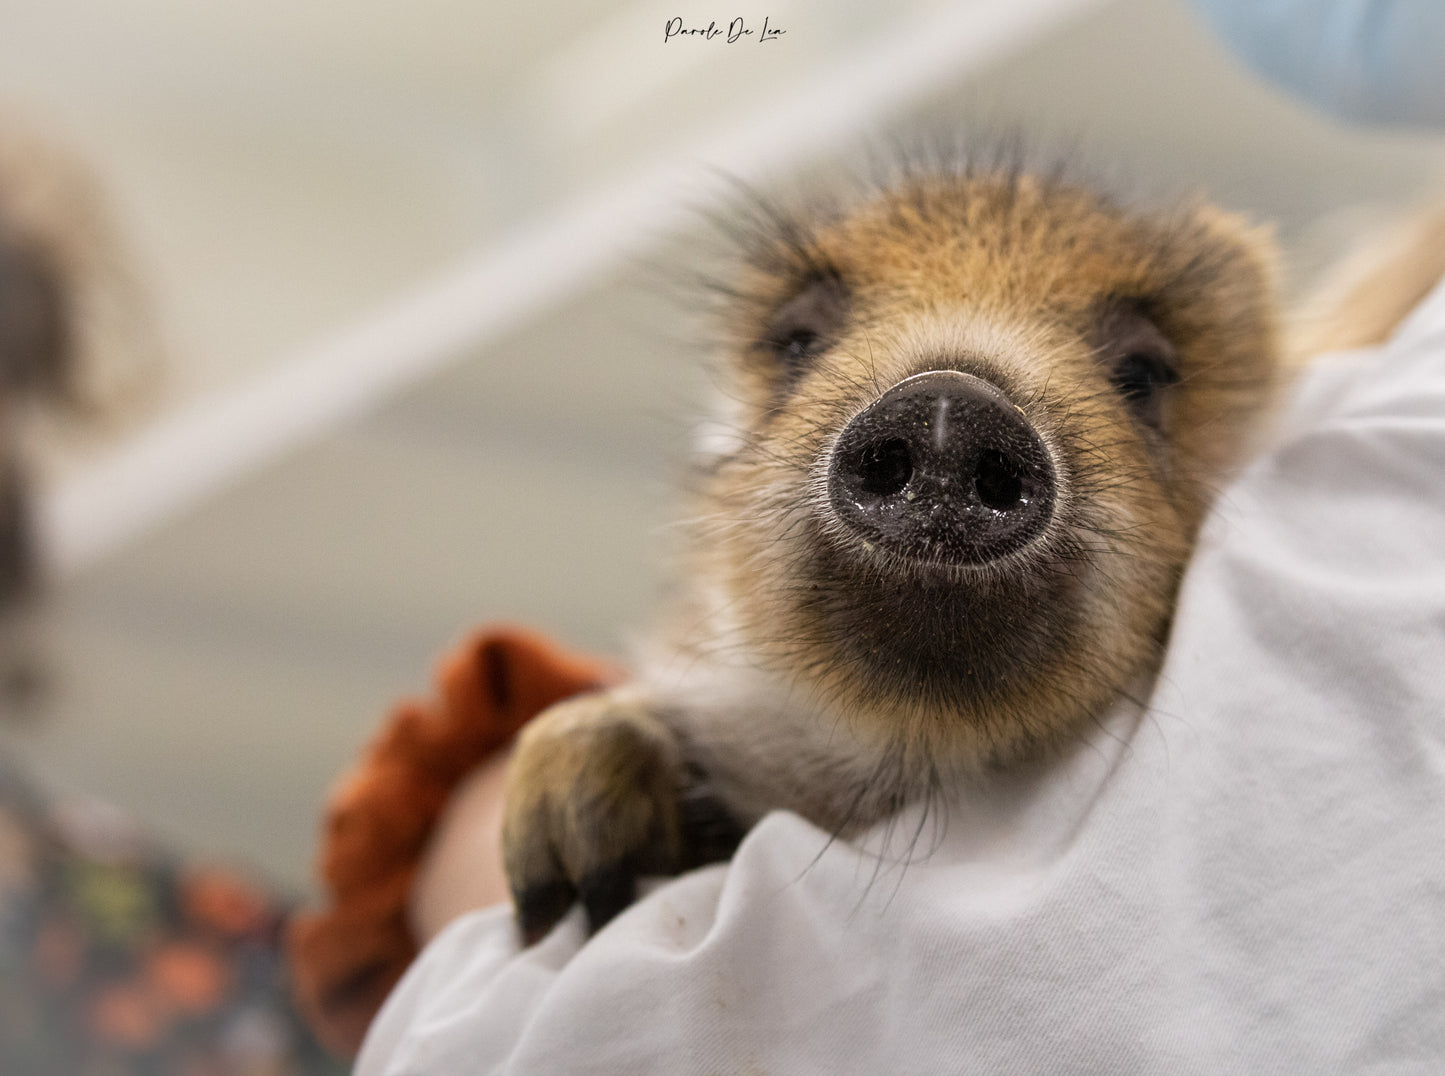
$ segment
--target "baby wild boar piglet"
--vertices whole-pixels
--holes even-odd
[[[1236,219],[1202,205],[1157,214],[1128,212],[1087,189],[1009,171],[911,176],[845,210],[797,220],[763,212],[725,305],[731,436],[702,465],[675,604],[626,685],[559,704],[525,729],[512,764],[504,829],[505,862],[524,937],[538,938],[580,897],[594,930],[632,901],[638,875],[665,874],[727,855],[742,832],[771,808],[786,808],[845,836],[972,775],[1064,745],[1156,670],[1179,579],[1210,497],[1263,412],[1278,366],[1267,242]]]

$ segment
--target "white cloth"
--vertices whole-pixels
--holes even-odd
[[[909,815],[857,842],[837,842],[793,814],[773,813],[749,834],[733,860],[663,884],[587,943],[577,911],[536,947],[519,953],[507,908],[469,915],[451,926],[420,956],[373,1026],[357,1070],[361,1076],[484,1073],[869,1073],[1445,1072],[1445,287],[1420,307],[1385,349],[1322,361],[1299,389],[1280,444],[1229,487],[1208,525],[1185,585],[1167,661],[1145,714],[1119,708],[1069,760],[959,793],[945,817]]]

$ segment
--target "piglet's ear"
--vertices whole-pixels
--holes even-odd
[[[1200,244],[1199,268],[1207,272],[1225,272],[1238,279],[1240,287],[1253,290],[1258,299],[1272,304],[1275,300],[1280,273],[1280,256],[1275,226],[1271,223],[1262,223],[1206,203],[1195,206],[1189,215]]]

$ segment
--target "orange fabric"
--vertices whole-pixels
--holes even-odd
[[[326,811],[318,865],[331,906],[326,911],[296,915],[288,935],[288,952],[298,1004],[319,1039],[339,1055],[354,1056],[374,1015],[418,951],[407,922],[407,904],[415,869],[452,790],[481,760],[506,745],[526,721],[561,699],[605,685],[615,676],[606,664],[562,651],[543,637],[510,627],[478,631],[442,659],[437,669],[438,695],[434,700],[405,702],[396,707],[355,768],[333,789]]]

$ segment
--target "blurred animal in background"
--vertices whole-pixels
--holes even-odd
[[[70,456],[117,432],[144,411],[162,369],[146,305],[98,186],[87,168],[68,153],[14,121],[0,115],[0,611],[13,606],[34,591],[43,559],[32,524],[31,498],[37,472],[54,472]]]
[[[50,797],[26,780],[15,760],[0,752],[0,1073],[255,1073],[340,1075],[341,1065],[326,1058],[289,1006],[278,942],[287,902],[241,873],[181,861],[116,810],[80,796]],[[162,368],[144,298],[91,171],[45,139],[0,118],[0,717],[20,715],[44,668],[29,632],[29,601],[43,581],[45,554],[33,523],[33,499],[42,479],[58,476],[148,413]]]

